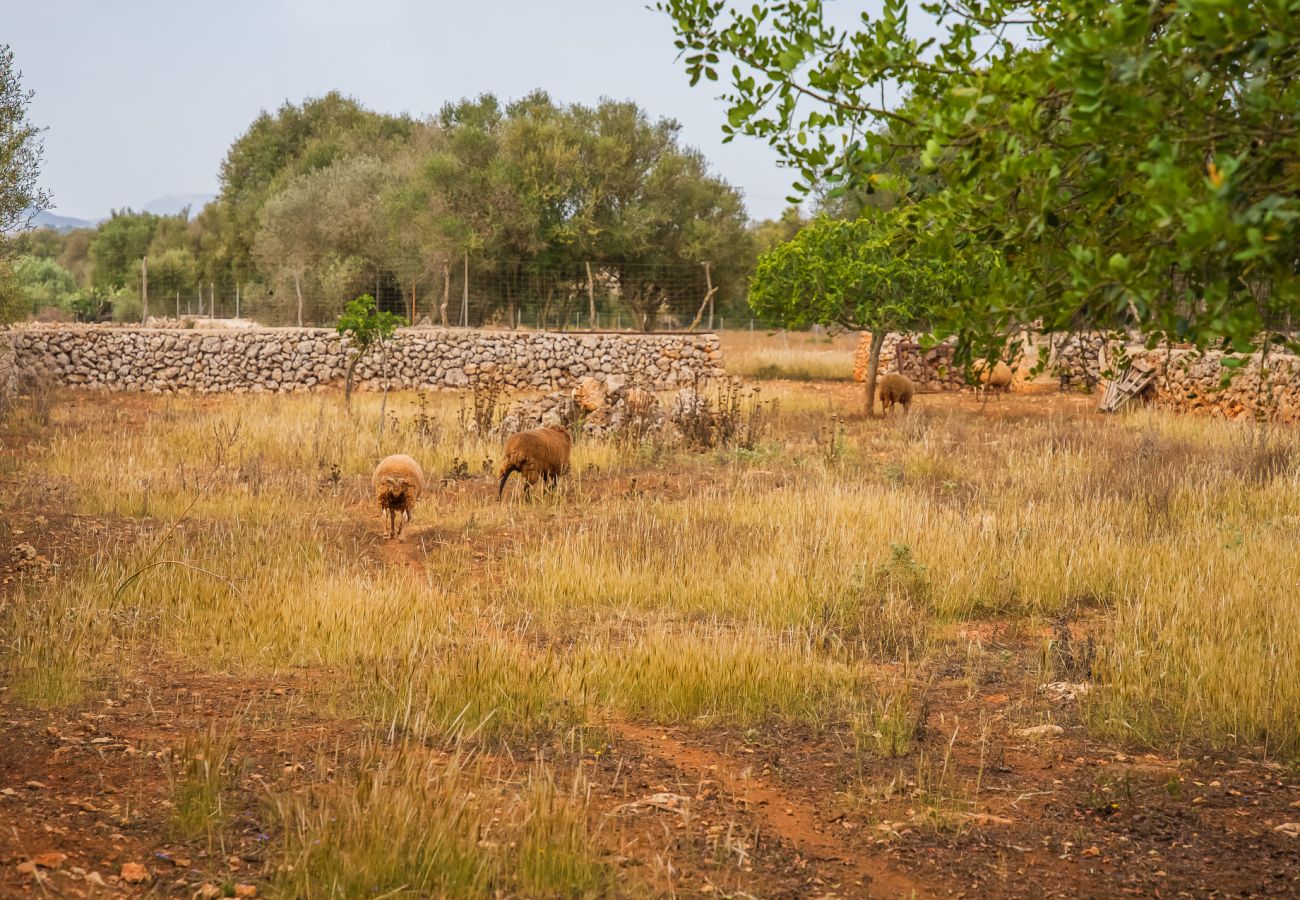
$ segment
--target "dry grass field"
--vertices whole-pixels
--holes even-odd
[[[734,376],[752,379],[778,379],[808,381],[834,380],[849,381],[853,373],[853,357],[858,341],[858,333],[848,333],[834,336],[782,331],[771,333],[764,331],[732,330],[718,333],[724,350],[724,362],[727,372]]]
[[[755,383],[776,406],[759,439],[702,450],[636,435],[576,442],[572,473],[553,494],[496,503],[491,468],[501,444],[473,427],[466,396],[392,394],[379,437],[380,397],[362,394],[348,416],[337,394],[173,398],[36,392],[7,413],[0,459],[0,895],[651,897],[1293,895],[1300,891],[1300,792],[1300,440],[1293,431],[1142,413],[1102,418],[1089,398],[920,396],[909,418],[866,420],[853,384],[802,380]],[[803,379],[847,376],[851,347],[790,347],[727,338],[732,372]],[[431,481],[403,542],[387,541],[368,484],[374,462],[392,451],[414,455]]]

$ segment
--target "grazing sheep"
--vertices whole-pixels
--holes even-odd
[[[508,478],[514,472],[520,472],[525,480],[524,495],[529,497],[531,488],[539,479],[545,484],[554,484],[559,476],[568,470],[572,437],[566,429],[554,426],[544,426],[512,434],[505,442],[504,457],[498,472],[498,499],[501,499]]]
[[[387,516],[388,537],[401,539],[401,533],[405,522],[410,520],[412,510],[424,487],[424,477],[420,466],[412,457],[402,454],[395,454],[385,458],[378,464],[372,476],[372,485],[382,514]]]
[[[879,381],[878,395],[882,405],[882,412],[886,414],[891,412],[895,404],[900,404],[906,413],[910,412],[910,405],[912,401],[914,392],[913,383],[905,376],[897,372],[884,375]]]
[[[997,361],[990,370],[982,360],[976,367],[983,390],[1000,394],[1009,391],[1013,381],[1014,373],[1010,366],[1002,361]]]

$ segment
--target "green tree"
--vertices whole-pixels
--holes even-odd
[[[953,325],[964,344],[995,341],[1026,325],[1052,330],[1125,324],[1138,327],[1154,342],[1165,338],[1205,345],[1225,340],[1239,350],[1249,349],[1262,333],[1285,341],[1300,300],[1300,133],[1293,114],[1300,105],[1300,7],[1295,0],[1177,0],[1171,3],[986,0],[924,4],[940,35],[924,41],[910,35],[907,0],[885,0],[878,16],[863,14],[856,29],[842,32],[825,21],[822,0],[801,0],[733,9],[721,0],[668,0],[659,5],[672,16],[691,80],[727,78],[728,132],[764,138],[798,174],[801,191],[828,184],[839,194],[890,188],[907,200],[915,186],[897,175],[896,158],[911,151],[936,182],[933,201],[948,233],[994,248],[1005,261],[982,293],[966,297]],[[907,100],[891,109],[877,98],[891,87]]]
[[[221,191],[210,212],[201,217],[208,226],[218,223],[222,237],[221,258],[234,274],[253,271],[254,243],[264,205],[295,178],[326,167],[349,156],[390,157],[409,141],[417,126],[409,117],[387,115],[368,110],[355,100],[335,91],[318,98],[308,99],[300,105],[285,103],[273,114],[262,112],[231,147],[220,167]]]
[[[37,185],[42,159],[41,130],[27,120],[27,110],[34,93],[22,89],[21,74],[14,67],[14,56],[8,45],[0,45],[0,236],[11,235],[27,222],[32,212],[47,207],[50,196]]]
[[[77,294],[77,286],[74,277],[49,257],[24,256],[19,258],[14,268],[14,275],[19,289],[26,300],[24,313],[29,315],[39,313],[44,310],[54,309],[67,313],[73,312],[73,302]]]
[[[765,253],[794,238],[809,221],[798,206],[792,205],[784,209],[779,219],[766,219],[752,225],[750,229],[756,252]]]
[[[140,262],[147,254],[161,218],[149,213],[136,213],[129,209],[113,210],[109,219],[101,223],[89,245],[88,252],[92,265],[92,279],[95,286],[111,291],[116,291],[139,283]]]
[[[304,320],[304,280],[310,271],[317,289],[323,291],[325,301],[342,303],[342,298],[355,292],[361,278],[373,273],[375,263],[385,255],[387,239],[384,216],[377,199],[389,189],[390,175],[385,163],[370,157],[345,157],[320,170],[299,176],[268,200],[263,209],[255,245],[258,260],[266,271],[278,272],[292,281],[297,307],[297,322],[300,327]]]
[[[375,298],[367,294],[358,297],[348,303],[336,324],[336,331],[347,338],[350,356],[345,379],[345,404],[349,410],[354,384],[355,370],[360,361],[371,349],[378,348],[383,350],[385,342],[391,338],[399,325],[406,324],[402,318],[391,313],[378,311]]]
[[[669,118],[653,121],[634,103],[604,101],[593,111],[583,113],[590,123],[583,129],[592,136],[588,163],[593,173],[592,226],[597,237],[592,244],[618,278],[622,298],[642,330],[653,330],[659,310],[670,298],[664,273],[708,262],[714,283],[741,286],[753,259],[745,209],[739,193],[724,180],[710,173],[701,153],[678,142],[680,126]]]
[[[750,283],[750,305],[757,314],[783,327],[802,329],[814,324],[872,333],[866,388],[867,414],[874,414],[877,371],[884,338],[888,331],[930,330],[942,309],[967,291],[970,282],[983,274],[971,258],[940,257],[918,251],[907,213],[880,213],[851,221],[820,217],[788,241],[762,255]]]
[[[27,120],[27,112],[33,93],[22,88],[21,75],[14,67],[14,56],[8,45],[0,45],[0,323],[11,321],[21,315],[26,296],[14,279],[10,236],[27,224],[32,213],[47,206],[50,198],[38,185],[42,155],[41,130]]]

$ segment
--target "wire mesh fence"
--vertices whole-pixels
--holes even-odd
[[[335,321],[347,302],[364,293],[374,297],[380,309],[400,315],[409,322],[456,327],[522,328],[548,330],[686,330],[716,327],[720,300],[743,290],[743,283],[717,283],[711,264],[658,264],[600,261],[554,264],[531,261],[487,259],[464,255],[436,260],[421,270],[405,273],[361,260],[324,260],[268,267],[275,275],[255,279],[209,278],[164,269],[150,272],[145,261],[138,283],[105,303],[96,316],[127,322],[161,318],[194,319],[238,319],[268,326],[329,326]]]

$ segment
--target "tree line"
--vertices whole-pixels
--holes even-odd
[[[220,196],[200,210],[167,217],[120,209],[95,228],[59,234],[46,230],[22,233],[13,241],[21,298],[15,313],[139,319],[143,280],[158,312],[171,312],[173,293],[192,309],[196,293],[200,309],[215,286],[239,291],[245,313],[264,311],[280,321],[302,321],[304,307],[338,312],[359,293],[373,293],[388,310],[453,325],[459,320],[464,273],[473,268],[472,286],[493,286],[474,297],[473,324],[516,325],[527,307],[537,322],[587,320],[586,305],[596,283],[619,303],[628,324],[652,330],[666,311],[689,314],[708,294],[721,313],[744,315],[747,282],[758,252],[790,231],[788,222],[749,224],[740,192],[711,171],[700,152],[683,144],[675,121],[653,118],[634,103],[605,100],[593,106],[560,104],[540,90],[509,104],[489,94],[447,105],[428,120],[381,113],[337,93],[261,113],[229,149],[220,167]]]

